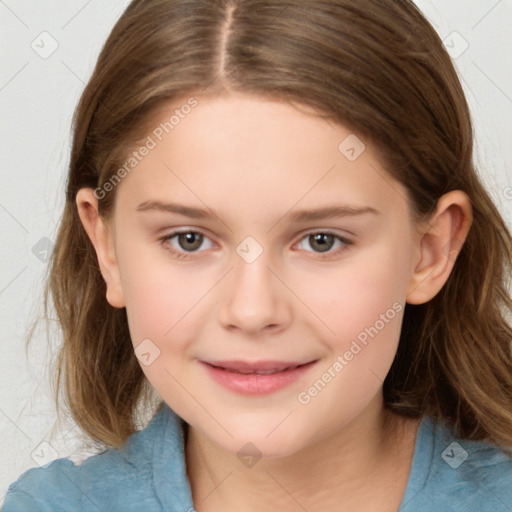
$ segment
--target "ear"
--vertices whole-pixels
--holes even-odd
[[[465,241],[472,222],[472,209],[469,197],[463,192],[459,190],[454,190],[442,196],[437,203],[436,209],[428,221],[418,231],[418,240],[415,256],[415,267],[410,279],[406,300],[410,304],[422,304],[428,302],[441,290],[448,278],[454,266],[457,257]]]
[[[108,227],[103,218],[99,215],[98,206],[98,201],[94,194],[93,188],[82,188],[77,192],[76,201],[79,215],[85,230],[95,249],[101,273],[107,285],[107,289],[106,298],[110,305],[118,309],[126,306],[122,289],[119,268],[117,262],[114,243],[112,235]]]

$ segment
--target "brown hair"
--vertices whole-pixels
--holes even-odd
[[[459,436],[466,439],[487,439],[505,448],[512,446],[512,330],[505,318],[511,308],[506,279],[511,271],[512,240],[503,219],[479,180],[473,162],[473,136],[469,110],[456,71],[438,35],[411,0],[191,0],[133,0],[112,30],[76,110],[65,208],[52,259],[45,299],[46,309],[51,295],[63,333],[63,343],[57,362],[57,403],[63,375],[67,402],[76,422],[91,438],[119,448],[136,429],[134,412],[149,396],[148,384],[133,351],[125,310],[111,307],[105,299],[106,289],[93,247],[79,220],[75,198],[80,187],[101,187],[121,165],[154,110],[165,103],[195,93],[215,96],[232,90],[311,106],[322,116],[344,124],[376,146],[389,173],[407,187],[415,219],[428,219],[441,195],[451,190],[462,190],[470,197],[474,221],[447,283],[433,299],[423,305],[406,305],[398,351],[384,385],[385,405],[402,416],[419,417],[426,414],[451,421]],[[100,213],[107,218],[111,215],[115,192],[100,199]]]

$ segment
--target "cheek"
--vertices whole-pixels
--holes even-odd
[[[191,345],[200,335],[203,300],[213,285],[202,273],[190,273],[184,266],[166,264],[153,254],[147,256],[130,252],[131,256],[120,263],[129,329],[134,349],[146,377],[156,391],[177,410],[187,411],[190,407],[190,398],[186,391],[190,386],[192,369],[185,359],[191,351]]]
[[[354,403],[363,403],[378,390],[386,376],[395,356],[399,340],[404,308],[407,283],[407,251],[397,254],[392,240],[388,239],[381,244],[375,244],[367,250],[359,252],[338,267],[336,271],[317,275],[315,280],[308,280],[309,284],[316,283],[314,288],[309,287],[308,304],[317,316],[328,329],[321,328],[327,334],[321,337],[328,353],[325,368],[320,368],[315,378],[334,382],[327,387],[342,394],[352,388]],[[336,377],[324,374],[330,370]],[[303,288],[302,293],[307,294],[307,288]],[[325,400],[330,393],[323,393]],[[330,368],[337,362],[336,367]]]
[[[377,251],[374,246],[372,258],[362,258],[345,269],[340,267],[336,276],[330,275],[316,282],[315,293],[309,295],[310,303],[316,310],[317,314],[329,328],[329,334],[322,336],[326,357],[318,369],[305,384],[297,398],[305,417],[310,416],[321,418],[327,432],[331,428],[336,428],[357,415],[378,393],[393,361],[398,345],[404,309],[405,293],[403,263],[386,250]],[[332,417],[338,418],[337,422],[333,422]]]
[[[192,274],[186,267],[175,264],[171,264],[167,261],[165,249],[156,246],[146,246],[132,242],[127,236],[124,243],[119,245],[119,265],[123,292],[126,303],[127,316],[133,344],[137,346],[143,339],[152,339],[161,347],[164,340],[172,336],[175,330],[182,327],[186,323],[181,321],[189,314],[204,292],[198,273]]]
[[[343,349],[347,339],[355,338],[362,333],[361,338],[364,338],[365,329],[375,325],[380,331],[384,330],[382,324],[384,320],[385,330],[390,331],[387,326],[398,324],[399,332],[400,320],[396,321],[397,311],[404,302],[408,282],[407,277],[405,261],[390,248],[389,242],[355,254],[328,272],[318,272],[297,283],[298,294],[302,294],[310,308],[326,327],[330,335],[327,339],[338,340],[336,349]],[[396,326],[393,333],[397,333]]]

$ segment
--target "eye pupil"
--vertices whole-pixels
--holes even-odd
[[[198,232],[189,231],[187,232],[178,233],[171,238],[177,237],[177,241],[180,249],[186,252],[195,252],[201,247],[205,237],[202,233]],[[337,238],[335,235],[327,232],[319,232],[308,235],[308,238],[310,246],[316,252],[323,253],[330,252]]]
[[[201,246],[204,237],[200,233],[188,232],[179,234],[178,239],[179,244],[182,249],[187,250],[191,250],[193,251],[197,249]],[[186,245],[191,243],[192,247]]]
[[[324,252],[329,251],[332,246],[334,237],[335,236],[323,233],[317,233],[319,234],[310,235],[311,246],[314,248],[315,244],[319,244],[318,248],[320,252]]]

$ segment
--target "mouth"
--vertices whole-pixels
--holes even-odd
[[[235,361],[200,361],[208,376],[218,384],[232,392],[245,395],[265,395],[276,392],[304,379],[306,375],[319,359],[306,362],[261,361],[257,362]]]
[[[228,361],[217,361],[213,362],[207,361],[202,361],[206,364],[225,371],[247,375],[253,374],[262,375],[270,375],[286,371],[292,370],[314,362],[317,360],[312,360],[303,363],[299,362],[260,361],[260,362]]]

